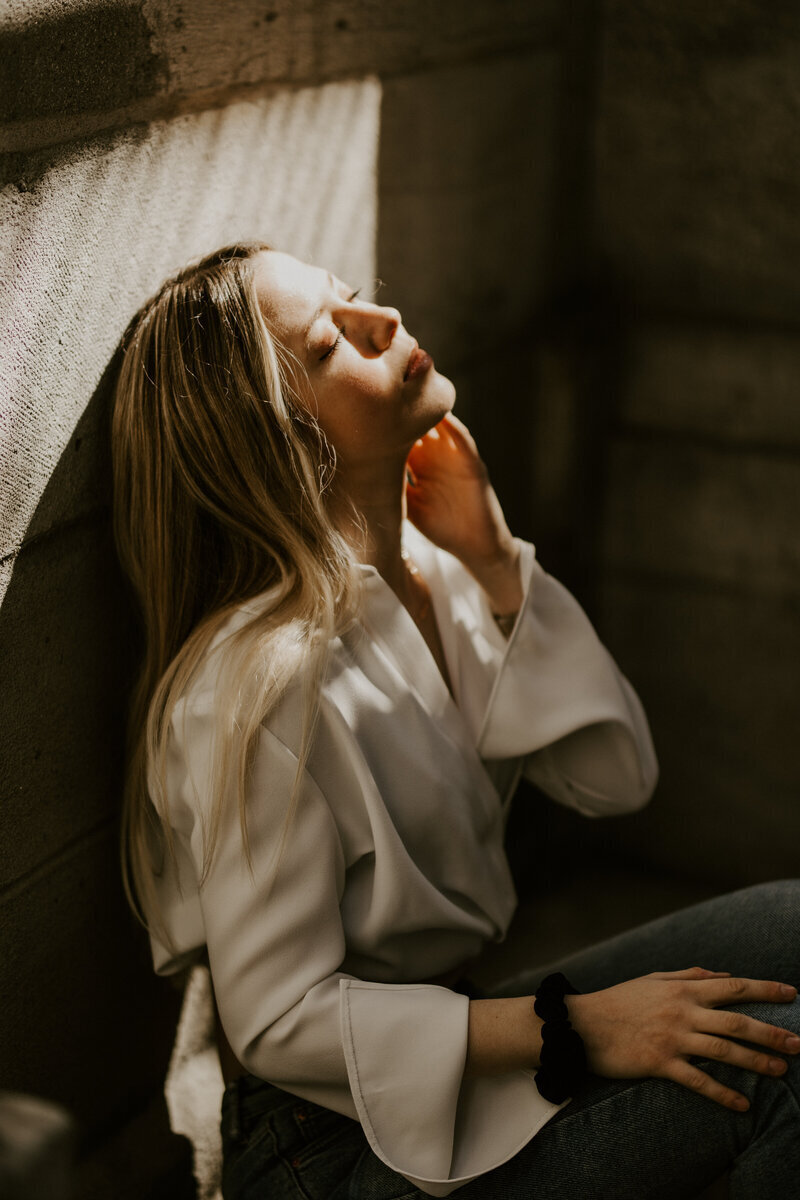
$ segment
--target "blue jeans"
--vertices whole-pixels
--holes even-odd
[[[721,1063],[700,1061],[702,1068],[749,1097],[751,1108],[745,1113],[732,1112],[666,1079],[612,1080],[591,1076],[579,1096],[562,1109],[513,1159],[452,1193],[460,1200],[668,1200],[693,1196],[729,1169],[731,1200],[782,1200],[796,1194],[800,1175],[800,1058],[796,1056],[783,1077],[766,1077]],[[223,1195],[228,1200],[417,1200],[424,1195],[381,1162],[370,1149],[358,1123],[245,1075],[226,1089],[223,1104]],[[581,992],[594,991],[656,970],[671,971],[698,965],[752,978],[774,979],[800,986],[800,879],[755,886],[672,914],[559,961],[527,972],[494,991],[493,995],[531,995],[545,974],[561,969]],[[787,1004],[746,1004],[737,1009],[800,1034],[800,1000]]]

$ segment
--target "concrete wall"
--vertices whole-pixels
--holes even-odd
[[[800,160],[796,152],[800,95],[800,12],[795,4],[739,0],[707,6],[658,0],[607,0],[604,10],[596,143],[596,270],[604,276],[615,316],[616,370],[610,386],[604,522],[601,552],[602,622],[609,641],[642,689],[656,732],[664,772],[656,804],[616,832],[634,856],[728,884],[800,873],[800,774],[796,752],[800,651],[800,409],[797,400],[800,359]]]
[[[468,360],[503,361],[508,386],[526,358],[530,311],[544,302],[555,270],[550,231],[556,205],[564,64],[570,40],[557,5],[547,0],[426,4],[403,0],[390,10],[370,2],[200,2],[29,0],[6,9],[0,24],[3,273],[0,426],[0,653],[3,662],[0,875],[0,1082],[65,1102],[81,1121],[89,1145],[128,1122],[129,1143],[107,1142],[105,1168],[96,1156],[85,1168],[83,1194],[148,1195],[163,1113],[129,1122],[161,1085],[179,997],[151,975],[146,942],[125,911],[118,880],[116,817],[120,785],[123,715],[137,650],[135,624],[110,543],[107,420],[114,347],[131,314],[170,271],[191,257],[239,236],[259,236],[367,286],[379,272],[390,284],[382,295],[402,304],[407,321],[444,367],[465,376]],[[528,493],[518,474],[498,483],[526,521],[531,516]],[[487,402],[476,390],[461,410],[476,415]],[[170,1150],[161,1149],[158,1169],[166,1180]]]

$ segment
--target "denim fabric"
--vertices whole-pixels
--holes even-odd
[[[349,1118],[309,1102],[302,1101],[248,1074],[226,1087],[222,1107],[223,1172],[222,1189],[225,1200],[346,1200],[353,1195],[362,1200],[408,1200],[421,1194],[402,1177],[388,1168],[370,1151],[360,1125]]]
[[[795,1194],[800,1173],[800,1063],[796,1056],[782,1078],[766,1077],[720,1063],[700,1062],[701,1067],[748,1096],[752,1107],[744,1114],[733,1112],[668,1081],[655,1079],[611,1081],[591,1076],[579,1096],[556,1115],[514,1158],[452,1193],[461,1200],[669,1200],[693,1196],[729,1169],[731,1200],[767,1200]],[[357,1123],[247,1076],[227,1088],[223,1103],[224,1200],[406,1200],[424,1195],[375,1157]],[[698,965],[752,978],[776,979],[800,986],[800,880],[756,886],[694,906],[522,975],[494,990],[496,995],[529,995],[546,974],[561,969],[581,991],[592,991],[656,970],[668,971]],[[800,1001],[787,1004],[748,1004],[737,1008],[763,1020],[800,1033]]]

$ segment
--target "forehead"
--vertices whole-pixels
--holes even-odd
[[[288,344],[302,344],[304,332],[320,303],[320,299],[328,289],[328,272],[280,252],[268,251],[256,255],[253,266],[258,300],[265,319],[278,336]]]

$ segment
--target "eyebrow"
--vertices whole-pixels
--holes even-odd
[[[305,328],[304,333],[304,344],[307,351],[310,349],[309,340],[311,329],[322,314],[326,306],[323,304],[316,310],[311,319]],[[334,278],[329,271],[327,277],[328,283],[332,291],[336,290]]]

